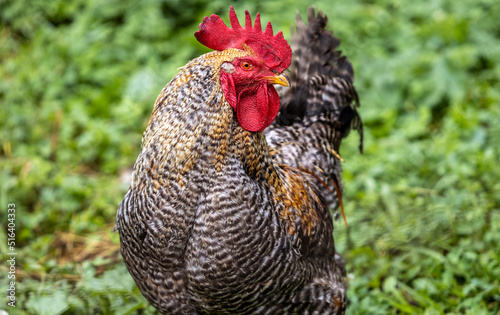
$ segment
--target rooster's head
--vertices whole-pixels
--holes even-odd
[[[288,79],[282,72],[290,65],[292,56],[291,49],[280,30],[274,37],[271,22],[267,24],[266,29],[262,32],[259,12],[257,16],[253,27],[249,12],[245,10],[245,28],[240,25],[234,10],[231,5],[229,15],[232,28],[227,27],[219,16],[213,15],[204,19],[195,35],[199,42],[212,49],[222,51],[229,49],[245,50],[246,54],[223,63],[220,70],[220,82],[225,97],[228,102],[235,110],[239,124],[246,130],[254,132],[261,132],[275,119],[279,111],[280,101],[273,84],[289,85]]]

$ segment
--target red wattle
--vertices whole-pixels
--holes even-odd
[[[240,96],[239,99],[236,110],[238,121],[242,128],[249,131],[256,132],[262,132],[265,128],[269,126],[276,117],[279,111],[280,101],[274,86],[270,85],[262,84],[258,89],[256,93],[245,93]]]
[[[262,84],[256,92],[244,92],[237,96],[234,81],[231,75],[221,70],[220,82],[225,98],[228,102],[236,111],[238,121],[243,129],[253,132],[261,132],[273,122],[279,112],[280,102],[278,94],[274,86],[270,85]]]
[[[266,123],[264,128],[266,128],[274,121],[277,116],[279,112],[280,106],[280,99],[278,94],[274,86],[272,85],[268,85],[267,93],[268,95],[268,111]]]

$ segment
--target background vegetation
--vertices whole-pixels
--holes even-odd
[[[358,136],[353,133],[343,145],[345,197],[349,228],[336,222],[335,243],[348,262],[350,314],[499,314],[500,296],[500,118],[500,2],[496,0],[433,1],[369,0],[343,1],[324,0],[313,3],[330,17],[330,27],[342,41],[341,48],[354,65],[366,135],[364,156],[357,153]],[[1,211],[0,260],[5,261],[7,203],[16,203],[17,261],[17,306],[14,311],[5,305],[7,263],[0,263],[1,308],[15,314],[150,314],[155,313],[138,291],[118,255],[118,235],[112,232],[116,210],[128,186],[128,171],[140,151],[140,141],[157,94],[183,64],[208,50],[192,36],[204,16],[215,13],[227,20],[228,7],[232,3],[240,16],[245,8],[254,14],[260,10],[263,22],[272,21],[275,30],[283,29],[287,39],[297,9],[306,16],[307,1],[212,1],[190,0],[105,1],[91,0],[51,1],[0,1],[0,207]]]

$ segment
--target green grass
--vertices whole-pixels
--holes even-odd
[[[337,221],[335,233],[336,246],[346,259],[349,278],[349,314],[500,314],[500,305],[500,91],[500,2],[493,0],[406,2],[394,0],[316,1],[315,5],[330,17],[330,27],[342,41],[341,48],[354,64],[365,129],[365,154],[356,153],[358,137],[353,133],[340,149],[344,160],[344,198],[349,228]],[[140,140],[157,94],[184,63],[207,51],[193,36],[204,15],[215,13],[227,20],[227,1],[149,1],[125,3],[118,1],[0,1],[0,207],[1,211],[0,260],[6,261],[7,204],[16,203],[17,264],[16,309],[9,308],[2,296],[0,307],[14,314],[149,314],[154,313],[133,283],[118,255],[119,238],[112,231],[116,209],[128,186],[124,174],[139,154]],[[235,1],[236,13],[261,11],[263,22],[271,20],[275,30],[283,29],[286,38],[297,9],[304,15],[310,3],[299,1]],[[7,263],[0,263],[0,288],[7,289]]]

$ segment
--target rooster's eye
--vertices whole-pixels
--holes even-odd
[[[246,61],[242,61],[240,65],[244,70],[251,70],[253,67],[254,66],[250,63]]]

